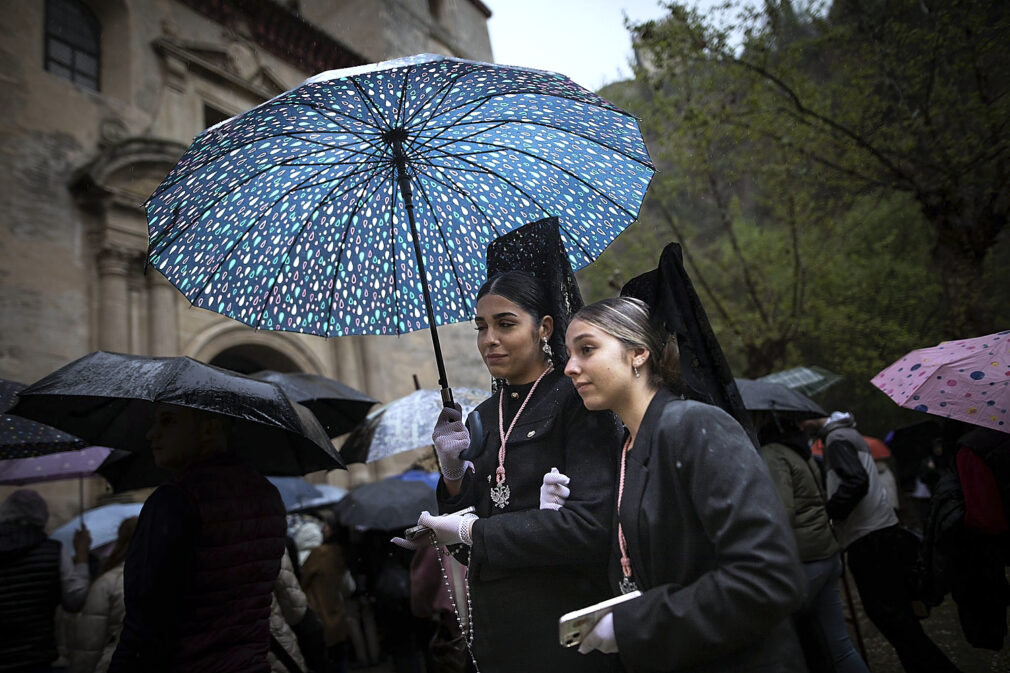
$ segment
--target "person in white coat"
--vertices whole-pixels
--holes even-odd
[[[89,589],[84,606],[74,622],[70,653],[69,673],[105,673],[119,640],[125,612],[123,574],[126,552],[139,518],[134,516],[120,522],[116,541],[108,557],[103,561],[99,575]]]

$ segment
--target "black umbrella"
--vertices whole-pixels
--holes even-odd
[[[89,442],[64,432],[54,427],[18,416],[2,413],[0,417],[0,459],[17,459],[35,457],[82,449],[88,446]],[[18,393],[26,387],[23,383],[0,379],[0,411],[6,411],[15,405],[18,399]]]
[[[378,402],[359,391],[331,378],[307,373],[285,373],[269,370],[264,370],[251,374],[253,378],[277,384],[292,400],[305,406],[316,416],[330,437],[335,437],[350,431],[366,417],[370,408]]]
[[[99,445],[139,452],[150,447],[146,435],[152,424],[156,405],[164,403],[216,413],[233,418],[230,446],[241,457],[265,474],[299,475],[318,470],[339,468],[343,464],[318,421],[307,409],[293,402],[274,384],[253,379],[185,357],[151,357],[98,351],[72,362],[24,389],[11,413],[49,424]]]
[[[810,417],[821,417],[829,415],[820,406],[805,396],[781,384],[765,381],[736,378],[736,384],[746,409],[750,411],[771,411],[804,415]]]
[[[435,493],[426,482],[418,481],[405,481],[394,477],[374,483],[363,485],[351,491],[338,505],[338,514],[342,526],[382,530],[399,530],[415,524],[422,511],[437,513],[438,507]]]

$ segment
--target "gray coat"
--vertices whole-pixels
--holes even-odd
[[[661,389],[650,404],[628,457],[620,517],[626,537],[635,580],[643,591],[642,597],[615,607],[613,620],[621,661],[629,671],[804,671],[803,659],[788,616],[802,604],[805,583],[787,516],[761,459],[740,425],[721,409],[697,402],[681,400]],[[615,530],[610,576],[615,588],[620,577],[619,552]]]

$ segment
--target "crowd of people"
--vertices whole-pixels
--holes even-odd
[[[496,383],[491,396],[465,419],[459,408],[444,408],[431,434],[442,475],[436,492],[441,513],[421,514],[422,533],[412,539],[343,529],[329,511],[290,518],[275,487],[229,452],[226,417],[170,405],[159,407],[148,437],[157,464],[175,475],[149,496],[139,517],[124,521],[111,551],[94,572],[89,565],[90,536],[82,529],[70,551],[46,537],[47,505],[31,490],[16,491],[0,508],[0,671],[49,671],[57,657],[57,631],[65,636],[70,671],[289,671],[342,672],[389,655],[397,672],[446,671],[835,671],[861,673],[869,669],[848,635],[839,590],[844,557],[868,617],[888,639],[907,672],[958,670],[924,631],[913,605],[924,600],[912,578],[921,553],[919,539],[899,524],[888,488],[851,414],[837,412],[824,419],[770,412],[753,416],[758,442],[729,412],[683,395],[678,342],[646,302],[626,296],[586,305],[560,297],[532,273],[514,269],[494,274],[478,292],[475,318],[477,349]],[[992,476],[988,494],[968,493],[968,519],[997,563],[986,615],[1001,606],[1005,636],[1006,481]],[[1005,466],[1008,442],[985,434],[957,464],[982,484],[985,466]],[[559,644],[559,617],[624,594],[631,597],[601,612],[570,649]],[[52,617],[59,605],[70,627],[57,630]],[[811,451],[812,439],[823,443],[821,461]]]

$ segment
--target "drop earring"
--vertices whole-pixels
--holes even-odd
[[[633,364],[633,373],[636,379],[640,378],[640,375],[639,370],[637,366]]]
[[[553,352],[546,338],[542,338],[542,350],[548,359],[553,359]]]

